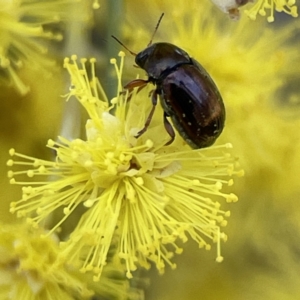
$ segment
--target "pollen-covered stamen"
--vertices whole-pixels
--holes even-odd
[[[57,167],[56,163],[49,161],[34,158],[23,154],[17,153],[14,149],[10,149],[9,153],[12,157],[16,157],[22,159],[21,161],[15,159],[15,158],[7,160],[7,165],[11,167],[14,166],[23,166],[28,167],[30,166],[34,168],[32,169],[27,169],[23,171],[16,171],[14,172],[10,170],[8,173],[8,177],[14,179],[14,176],[23,174],[27,174],[28,177],[32,177],[36,175],[55,175],[55,168]],[[19,184],[23,185],[25,183],[14,180],[13,181],[14,184]],[[30,185],[34,184],[31,181]]]
[[[162,156],[158,155],[156,156],[154,170],[158,165],[160,168],[164,165],[170,165],[171,162],[177,161],[180,156],[181,176],[182,176],[191,180],[197,179],[206,182],[216,183],[216,182],[231,186],[233,183],[233,179],[224,180],[230,176],[234,175],[237,176],[243,176],[243,171],[239,167],[238,160],[231,157],[230,153],[226,152],[226,149],[231,148],[231,144],[225,144],[208,148],[193,150],[193,156],[190,155],[189,151],[171,152]],[[199,166],[198,171],[195,166]]]
[[[27,93],[30,89],[22,80],[18,75],[18,70],[23,67],[29,68],[34,70],[38,70],[48,76],[52,71],[56,63],[45,55],[48,51],[46,46],[38,43],[37,38],[41,39],[62,40],[63,36],[59,33],[55,33],[50,31],[46,31],[46,25],[56,23],[64,20],[68,16],[66,6],[71,3],[71,0],[67,0],[55,1],[47,0],[42,3],[35,1],[2,1],[0,15],[0,31],[1,41],[0,58],[1,80],[8,84],[12,84],[23,95]]]
[[[1,223],[0,230],[1,258],[0,272],[6,275],[1,277],[1,282],[0,299],[7,299],[11,298],[24,300],[35,299],[69,299],[89,299],[93,298],[95,294],[102,299],[123,299],[129,295],[132,295],[132,299],[139,300],[143,299],[136,289],[129,288],[128,282],[125,280],[122,267],[111,264],[106,265],[103,271],[103,275],[100,283],[94,284],[89,276],[84,276],[84,280],[77,267],[81,261],[75,260],[63,254],[58,243],[59,238],[54,234],[49,236],[46,231],[41,229],[33,230],[24,223],[9,225]]]
[[[100,7],[99,0],[94,0],[92,5],[93,9],[99,9]]]
[[[227,222],[223,217],[228,217],[230,213],[219,210],[219,203],[213,202],[210,198],[196,197],[194,192],[190,192],[186,191],[187,183],[183,181],[180,189],[173,188],[179,183],[172,181],[169,185],[164,183],[165,192],[171,191],[167,200],[162,201],[165,196],[159,195],[148,189],[141,184],[137,185],[133,182],[126,184],[135,191],[133,196],[135,200],[130,199],[131,205],[127,206],[121,221],[125,223],[119,228],[126,228],[126,223],[131,223],[130,227],[133,231],[135,239],[129,240],[125,238],[125,234],[120,233],[121,238],[119,256],[125,260],[127,265],[127,270],[135,271],[137,261],[147,268],[147,262],[143,256],[153,261],[162,273],[166,261],[170,266],[175,267],[169,259],[173,254],[161,245],[163,244],[174,244],[176,253],[181,253],[181,249],[176,246],[175,242],[179,236],[184,242],[187,240],[186,233],[199,243],[199,247],[205,247],[208,251],[211,247],[202,236],[206,236],[217,244],[217,258],[221,257],[220,252],[220,240],[226,240],[226,235],[219,232],[219,226],[226,226]],[[133,255],[133,249],[137,248],[141,251]],[[128,271],[127,276],[131,277],[131,273]],[[216,195],[221,195],[216,192]]]
[[[97,205],[95,205],[83,215],[75,231],[67,242],[61,244],[62,252],[71,257],[80,257],[81,253],[85,253],[85,258],[81,268],[81,272],[93,271],[95,275],[94,280],[99,281],[103,268],[106,264],[107,254],[112,243],[112,241],[118,222],[121,207],[123,206],[124,191],[120,186],[120,182],[117,181],[112,184],[112,190],[107,190],[97,196]],[[77,245],[76,249],[72,248],[75,242]]]
[[[118,95],[123,91],[123,87],[121,79],[122,78],[122,74],[124,65],[124,61],[125,53],[122,51],[120,51],[118,55],[121,59],[120,62],[120,66],[117,65],[117,61],[114,58],[110,60],[110,63],[114,65],[118,80]]]
[[[274,20],[274,11],[283,12],[292,16],[293,17],[298,17],[297,6],[295,5],[296,1],[294,0],[257,0],[250,9],[244,11],[250,17],[250,19],[255,20],[258,14],[262,16],[266,16],[267,12],[265,11],[269,10],[270,14],[267,18],[268,22],[273,22]]]
[[[221,226],[225,226],[227,224],[222,215],[228,216],[228,212],[220,211],[220,204],[212,200],[208,197],[219,196],[226,196],[219,192],[219,188],[215,186],[199,183],[195,186],[195,182],[190,183],[175,176],[171,178],[163,178],[164,184],[166,189],[166,193],[170,198],[175,200],[170,201],[166,207],[167,211],[171,210],[172,211],[171,215],[176,214],[176,219],[181,222],[195,224],[195,228],[201,231],[205,235],[210,234],[210,230],[215,230],[214,226],[210,228],[211,222],[213,220]],[[180,200],[174,197],[179,194],[181,195]],[[186,214],[181,212],[186,211]],[[206,193],[207,197],[204,197]]]
[[[89,196],[89,191],[87,178],[85,177],[86,185],[71,188],[64,190],[66,186],[74,184],[76,186],[79,181],[74,177],[69,179],[71,180],[62,184],[54,181],[38,187],[33,188],[28,186],[22,190],[22,199],[17,202],[12,202],[11,205],[10,211],[13,212],[17,211],[17,216],[22,217],[31,216],[27,218],[27,222],[35,226],[36,227],[52,213],[58,209],[63,211],[63,218],[53,226],[49,232],[49,234],[58,229],[61,224],[72,214],[76,207],[85,201]]]
[[[11,166],[16,165],[30,167],[33,169],[18,172],[8,171],[11,178],[11,183],[23,185],[28,185],[23,191],[22,199],[17,202],[12,202],[10,212],[17,212],[18,217],[27,217],[27,221],[36,227],[40,223],[50,214],[54,212],[58,209],[62,209],[63,213],[63,217],[51,229],[50,233],[58,229],[59,227],[79,205],[83,204],[86,207],[92,207],[98,200],[97,195],[101,194],[104,187],[108,186],[116,180],[118,175],[122,173],[127,176],[133,176],[138,172],[145,172],[153,166],[148,160],[149,156],[142,158],[143,154],[143,150],[149,149],[153,144],[148,141],[142,145],[137,146],[130,149],[126,148],[122,152],[122,148],[116,149],[109,147],[96,147],[91,147],[91,144],[78,139],[70,141],[60,136],[60,142],[56,142],[52,140],[48,140],[48,147],[57,152],[57,158],[55,162],[39,160],[17,153],[12,149],[9,154],[22,159],[18,161],[10,159],[7,164]],[[26,182],[16,181],[14,177],[22,174],[26,174],[30,177],[34,177],[36,181]],[[39,176],[44,176],[45,180],[41,181]],[[51,182],[46,181],[51,178],[55,180]],[[143,166],[147,161],[147,167]]]
[[[120,240],[118,248],[119,257],[125,260],[127,271],[127,277],[132,278],[131,272],[137,269],[137,263],[149,269],[149,264],[147,258],[154,262],[159,270],[162,271],[165,262],[172,266],[169,253],[163,246],[163,239],[172,244],[176,239],[176,235],[172,234],[177,225],[174,219],[174,226],[169,227],[164,225],[168,218],[171,223],[172,219],[165,212],[159,201],[160,196],[150,190],[145,190],[144,185],[142,180],[126,179],[125,183],[126,191],[125,195],[129,195],[128,199],[129,201],[120,215],[120,221],[119,230]],[[133,234],[128,235],[129,229]]]
[[[87,59],[83,58],[80,61],[80,67],[77,62],[78,59],[76,55],[72,55],[70,60],[69,58],[65,58],[64,63],[64,68],[66,68],[70,74],[71,80],[70,93],[66,96],[68,101],[74,95],[80,103],[84,106],[91,118],[95,121],[97,121],[100,112],[109,110],[109,102],[101,84],[95,74],[95,69],[96,59],[92,57],[89,61],[91,68],[91,79],[86,67]]]
[[[80,204],[86,200],[91,189],[93,188],[92,181],[88,173],[82,172],[74,173],[74,169],[69,166],[66,162],[54,162],[36,159],[18,153],[11,149],[10,154],[22,159],[22,161],[8,160],[9,165],[30,166],[34,168],[29,170],[16,172],[10,171],[11,183],[27,186],[22,189],[22,199],[17,202],[12,202],[10,210],[12,212],[17,211],[17,217],[31,216],[27,220],[29,223],[36,226],[45,219],[53,212],[60,207],[63,211],[64,217],[52,228],[51,232],[57,229],[68,217],[75,209]],[[24,182],[16,181],[14,177],[22,174],[26,174],[30,177],[34,177],[36,181]],[[56,143],[52,141],[49,141],[50,146]],[[41,176],[46,180],[40,181]],[[49,182],[49,178],[56,179]],[[81,181],[84,185],[78,185]],[[60,178],[62,180],[56,180]],[[63,147],[59,149],[64,149]]]

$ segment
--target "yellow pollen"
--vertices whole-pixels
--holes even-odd
[[[15,149],[11,148],[9,151],[9,155],[12,156],[15,154]]]

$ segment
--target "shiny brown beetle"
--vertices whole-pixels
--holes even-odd
[[[161,103],[164,110],[164,127],[172,139],[166,144],[171,144],[176,136],[172,126],[166,117],[170,117],[176,129],[186,142],[193,148],[202,148],[207,147],[213,144],[221,133],[224,127],[225,117],[225,109],[222,98],[217,87],[205,69],[196,61],[188,55],[185,51],[174,45],[169,43],[156,43],[152,44],[152,38],[146,49],[137,54],[131,51],[123,44],[118,39],[112,36],[135,57],[135,61],[138,66],[146,71],[148,76],[147,80],[139,79],[133,80],[125,86],[125,89],[141,88],[151,83],[156,86],[152,93],[151,97],[153,106],[150,112],[143,129],[138,132],[137,137],[143,134],[149,126],[156,107],[158,95],[160,97]],[[158,22],[154,32],[153,37],[164,14],[162,14]]]

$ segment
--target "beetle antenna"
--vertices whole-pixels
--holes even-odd
[[[112,35],[110,36],[114,39],[128,51],[128,52],[134,56],[137,56],[137,54],[132,51],[125,46],[119,39]]]
[[[152,41],[157,31],[161,21],[164,15],[164,13],[162,13],[158,21],[152,36],[150,41],[148,45],[146,46],[149,47],[152,43]]]

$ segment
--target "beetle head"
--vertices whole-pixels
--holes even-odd
[[[138,66],[145,70],[150,78],[157,79],[164,77],[164,72],[173,68],[181,64],[190,63],[190,57],[185,51],[174,45],[169,43],[154,43],[147,47],[147,48],[136,55],[135,61]]]

